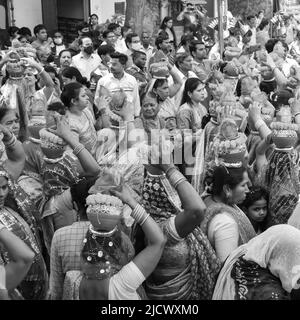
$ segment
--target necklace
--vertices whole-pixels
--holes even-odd
[[[112,231],[106,232],[100,232],[93,229],[92,225],[90,225],[86,237],[83,241],[84,245],[82,255],[85,261],[83,265],[83,270],[84,276],[88,279],[96,279],[101,280],[109,278],[116,268],[119,263],[118,252],[118,248],[120,248],[120,241],[117,236],[119,234],[115,231],[119,230],[116,226]]]

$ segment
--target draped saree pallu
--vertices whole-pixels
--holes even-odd
[[[232,207],[222,203],[218,203],[210,206],[207,210],[206,215],[202,224],[201,227],[205,234],[207,235],[208,233],[209,224],[216,215],[219,214],[225,213],[229,215],[234,219],[238,226],[239,234],[239,245],[245,244],[250,240],[256,236],[256,233],[250,221],[241,209],[236,205]]]
[[[217,275],[220,269],[220,262],[217,257],[207,238],[203,233],[200,228],[196,227],[186,238],[180,239],[173,236],[170,230],[170,220],[174,218],[177,213],[181,211],[181,203],[178,194],[170,184],[165,175],[152,175],[148,173],[145,179],[143,189],[143,205],[159,225],[162,229],[168,240],[160,261],[157,267],[150,277],[146,281],[146,292],[150,300],[206,300],[211,299]]]
[[[270,197],[268,206],[269,212],[267,224],[268,227],[277,224],[283,224],[287,223],[297,204],[299,197],[300,191],[299,168],[299,154],[294,149],[288,150],[283,150],[275,149],[271,155],[268,166],[266,171],[265,186],[269,192]]]
[[[34,260],[26,276],[17,288],[19,293],[17,299],[15,292],[9,292],[11,299],[42,300],[46,298],[48,287],[48,276],[45,263],[40,250],[38,240],[28,224],[26,222],[17,212],[5,206],[0,211],[0,223],[6,226],[6,228],[12,232],[27,244],[35,254]],[[13,192],[14,186],[9,175],[2,167],[0,175],[6,177],[8,180],[10,192]],[[5,264],[9,263],[8,252],[1,250],[0,253],[0,264]]]

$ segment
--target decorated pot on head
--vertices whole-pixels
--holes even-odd
[[[168,65],[166,61],[162,61],[160,62],[156,62],[151,64],[149,70],[149,72],[152,78],[155,79],[166,79],[169,77],[170,73],[168,67]]]
[[[239,78],[239,76],[242,72],[241,66],[239,62],[238,62],[235,57],[232,61],[228,62],[223,71],[224,75],[224,83],[227,88],[228,91],[235,92]]]
[[[224,118],[230,118],[234,120],[239,128],[241,128],[242,123],[244,122],[247,116],[247,112],[246,111],[237,99],[235,95],[231,92],[224,92],[226,93],[222,96],[221,103],[220,107],[217,108],[218,118],[218,122],[221,123]]]
[[[13,79],[22,79],[23,77],[24,72],[25,68],[25,63],[21,60],[19,55],[17,52],[13,51],[9,53],[9,59],[6,65],[6,70],[8,73],[10,78]]]
[[[94,186],[89,190],[90,196],[86,199],[87,209],[87,215],[90,222],[94,230],[106,232],[112,231],[117,225],[121,219],[121,215],[123,210],[123,205],[122,201],[118,198],[111,195],[110,190],[113,189],[120,189],[124,182],[120,172],[116,170],[112,171],[112,169],[106,169],[99,177]]]
[[[246,159],[247,150],[246,146],[246,142],[247,138],[243,133],[238,132],[238,128],[234,120],[229,118],[225,118],[220,125],[218,135],[214,139],[210,147],[215,156],[216,162],[222,162],[226,167],[230,167],[234,168],[241,167],[244,163]]]
[[[44,128],[39,131],[40,141],[40,145],[43,153],[46,157],[46,158],[55,160],[61,158],[63,155],[66,149],[67,145],[65,141],[45,128]]]
[[[40,133],[39,135],[40,130],[46,127],[46,122],[44,117],[35,117],[31,119],[30,120],[28,124],[29,138],[32,141],[36,143],[40,143]]]
[[[86,201],[87,207],[88,205],[87,212],[87,216],[93,227],[95,231],[96,230],[107,232],[112,231],[117,225],[121,219],[121,215],[123,208],[123,204],[121,200],[116,197],[110,195],[98,193],[99,194],[94,194],[87,197]]]
[[[271,103],[268,100],[267,94],[264,92],[258,91],[260,92],[254,91],[251,95],[253,102],[259,102],[262,107],[261,110],[261,114],[262,118],[269,127],[274,118],[275,114],[275,109]]]
[[[272,137],[274,143],[278,149],[290,149],[294,147],[298,139],[297,130],[298,132],[298,126],[292,123],[292,116],[291,111],[289,105],[281,107],[276,116],[276,120],[269,126],[272,130]]]

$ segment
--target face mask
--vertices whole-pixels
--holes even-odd
[[[61,45],[63,41],[62,42],[62,38],[58,38],[54,40],[54,43],[57,45]]]
[[[92,46],[87,46],[89,47],[84,48],[84,52],[85,52],[89,55],[91,55],[94,51]]]

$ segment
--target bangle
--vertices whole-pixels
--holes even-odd
[[[80,152],[82,152],[85,147],[83,144],[79,143],[75,146],[75,147],[73,151],[73,154],[76,156],[78,156]]]
[[[17,139],[13,134],[12,136],[9,140],[5,142],[6,141],[3,141],[7,149],[8,148],[13,148],[17,143]]]
[[[255,122],[255,127],[258,132],[259,130],[259,128],[265,124],[265,122],[261,119],[260,119]]]
[[[143,221],[140,223],[140,226],[144,226],[143,225],[150,216],[150,214],[147,214]]]
[[[187,181],[186,177],[183,174],[176,170],[177,171],[174,171],[170,174],[169,179],[170,183],[172,184],[175,189],[177,188],[179,184],[185,181]]]
[[[173,170],[177,171],[177,169],[173,166],[169,167],[165,172],[165,174],[168,176],[172,175],[169,173]]]
[[[145,222],[149,216],[143,207],[139,204],[137,204],[131,214],[131,217],[135,219],[134,220],[142,226]]]
[[[43,66],[42,70],[37,74],[40,75],[45,71],[44,67]]]
[[[297,111],[294,115],[294,119],[295,118],[299,115],[300,115],[300,110],[298,113]]]

